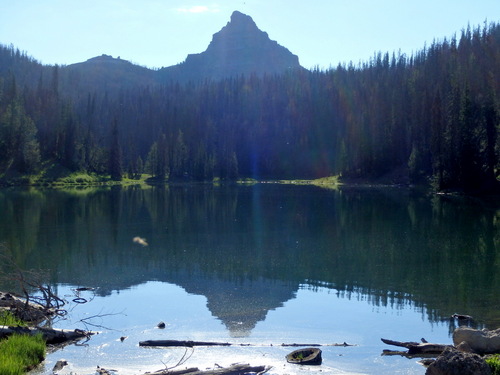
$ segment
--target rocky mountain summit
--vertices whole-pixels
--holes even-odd
[[[211,42],[205,52],[194,54],[189,54],[184,62],[173,66],[155,70],[148,69],[131,63],[126,60],[105,55],[92,58],[84,62],[70,65],[62,69],[69,73],[68,86],[75,90],[91,90],[96,87],[112,90],[133,85],[148,85],[157,83],[198,81],[202,81],[206,79],[217,80],[232,76],[255,74],[261,76],[265,74],[280,74],[292,69],[304,69],[300,66],[298,57],[275,41],[271,40],[266,32],[260,30],[251,17],[238,11],[234,11],[229,22],[218,32],[214,34]]]
[[[279,74],[291,69],[300,69],[299,59],[286,48],[271,40],[266,32],[260,30],[251,17],[235,10],[232,15],[230,22],[218,32],[214,34],[211,42],[205,52],[197,54],[189,54],[184,62],[178,65],[164,69],[164,73],[170,73],[196,80],[202,78],[218,79],[230,76],[255,74],[259,75],[268,74]]]

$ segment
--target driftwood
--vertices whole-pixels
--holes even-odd
[[[229,367],[221,368],[210,370],[200,370],[197,368],[190,368],[182,370],[170,370],[166,369],[157,371],[152,373],[147,373],[144,375],[241,375],[254,373],[255,374],[264,374],[272,368],[269,366],[251,366],[248,364],[236,364]]]
[[[139,342],[139,346],[151,346],[174,347],[184,347],[205,346],[231,346],[231,343],[212,342],[194,341],[170,340],[148,340]]]
[[[0,310],[6,310],[11,312],[15,316],[25,321],[34,322],[42,322],[42,321],[52,317],[56,314],[56,309],[49,307],[45,307],[39,304],[34,303],[29,300],[13,295],[13,294],[0,291]]]
[[[383,350],[383,355],[398,355],[410,357],[419,356],[417,357],[427,356],[434,357],[440,354],[447,348],[453,347],[452,345],[448,345],[428,343],[424,338],[421,343],[415,342],[403,342],[385,339],[382,338],[381,341],[388,345],[403,347],[408,349],[408,351],[401,351]]]
[[[28,327],[22,327],[0,326],[0,338],[8,336],[14,334],[23,334],[32,335],[41,334],[48,344],[54,344],[86,338],[93,334],[93,333],[77,329],[73,330],[68,330],[48,328]]]
[[[139,346],[145,346],[149,347],[153,346],[170,347],[183,347],[206,346],[266,346],[259,344],[248,344],[242,343],[238,344],[223,342],[213,342],[195,341],[173,340],[148,340],[139,342]],[[355,346],[351,344],[349,344],[345,343],[339,344],[302,344],[294,343],[288,344],[284,343],[277,346],[290,347],[305,347],[338,346]],[[269,346],[273,346],[271,343]]]

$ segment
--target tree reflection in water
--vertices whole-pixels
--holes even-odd
[[[0,190],[0,238],[20,267],[51,269],[52,283],[98,287],[101,296],[153,280],[169,282],[181,286],[189,293],[204,295],[211,313],[220,319],[235,337],[247,336],[259,321],[263,321],[269,311],[294,298],[301,285],[311,288],[327,286],[345,298],[361,296],[375,306],[389,306],[396,309],[408,304],[427,313],[430,322],[450,321],[450,331],[458,322],[448,318],[455,312],[474,316],[478,325],[495,328],[500,325],[499,307],[496,292],[500,290],[499,229],[497,202],[481,202],[463,198],[431,197],[400,189],[386,188],[325,190],[310,186],[258,185],[253,186],[211,185],[140,188],[101,188],[77,190]],[[135,236],[146,239],[149,246],[141,246],[133,242]]]

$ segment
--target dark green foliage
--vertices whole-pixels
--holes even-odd
[[[10,311],[1,309],[3,310],[0,310],[0,325],[7,326],[24,326],[27,324],[14,316]]]
[[[35,172],[39,165],[40,161],[40,155],[39,144],[36,136],[37,130],[33,121],[26,113],[19,98],[16,96],[6,107],[4,111],[0,114],[0,165],[5,169],[14,169],[22,173],[29,174]]]
[[[165,134],[161,134],[158,141],[154,142],[151,147],[148,153],[146,163],[146,172],[152,175],[156,180],[164,181],[168,177],[170,172],[169,165],[169,161],[167,141]]]
[[[109,171],[112,180],[119,181],[122,179],[122,151],[120,143],[118,125],[115,118],[111,131],[111,141],[109,155]]]
[[[500,375],[500,355],[498,354],[490,356],[489,356],[485,359],[487,364],[489,365],[491,369],[492,375]]]
[[[89,86],[85,79],[64,67],[44,67],[12,48],[0,47],[0,60],[11,70],[0,69],[0,116],[1,126],[0,173],[8,168],[15,168],[23,174],[37,169],[40,161],[55,160],[68,169],[110,174],[115,179],[121,178],[124,169],[131,176],[138,176],[143,170],[159,180],[209,180],[215,177],[232,180],[239,177],[262,178],[314,178],[337,174],[350,178],[376,179],[399,172],[395,183],[431,183],[439,190],[459,190],[467,192],[489,192],[498,190],[500,140],[499,136],[500,100],[499,70],[500,62],[500,25],[492,24],[481,28],[464,30],[459,38],[437,42],[412,56],[378,53],[368,62],[355,66],[351,64],[324,71],[291,71],[283,75],[231,77],[217,81],[162,84],[149,69],[138,69],[136,74],[146,74],[143,86],[126,81],[118,81],[110,87]],[[31,81],[25,81],[25,76],[37,76]]]

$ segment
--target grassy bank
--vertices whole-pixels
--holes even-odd
[[[19,375],[24,374],[44,360],[46,349],[46,344],[41,335],[32,336],[26,335],[20,335],[14,334],[5,339],[0,340],[0,374],[5,375]],[[6,311],[0,311],[0,325],[12,326],[25,325],[25,323]]]
[[[26,335],[13,335],[8,338],[0,341],[0,374],[5,375],[19,375],[24,374],[44,360],[46,347],[45,342],[41,335],[32,336]]]
[[[176,184],[181,183],[199,183],[199,181],[192,181],[188,180],[182,181],[177,180],[173,181],[157,181],[148,174],[142,174],[136,178],[130,178],[125,174],[120,181],[113,180],[109,175],[83,172],[73,172],[57,163],[47,164],[36,174],[30,175],[24,175],[17,173],[8,172],[0,173],[0,186],[21,186],[44,187],[83,187],[87,186],[130,185],[150,185],[170,183]],[[327,188],[336,188],[340,183],[339,176],[331,176],[313,180],[303,180],[299,179],[287,180],[257,180],[250,178],[242,178],[234,182],[243,184],[271,183],[301,185],[314,185]],[[212,183],[217,184],[225,182],[215,177],[212,181],[205,181],[205,183]]]
[[[125,176],[119,181],[114,180],[108,175],[103,175],[94,173],[80,172],[73,172],[57,164],[47,164],[37,174],[27,175],[23,175],[16,173],[6,172],[0,175],[0,186],[24,186],[47,187],[85,186],[114,185],[118,184],[122,185],[143,184],[151,176],[143,174],[134,180]]]
[[[255,183],[270,183],[292,185],[312,185],[330,189],[335,189],[341,184],[340,180],[338,176],[331,176],[312,180],[297,179],[285,180],[261,180],[263,181],[246,179],[237,181],[240,183],[248,183],[246,184]]]

